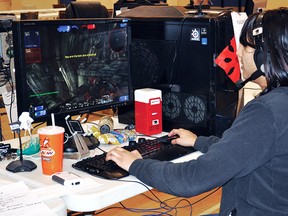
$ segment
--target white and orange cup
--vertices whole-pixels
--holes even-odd
[[[65,130],[63,127],[55,126],[47,126],[40,128],[37,132],[39,136],[40,144],[40,149],[42,165],[42,171],[44,175],[52,175],[57,172],[62,172],[63,170],[63,156],[64,134]]]

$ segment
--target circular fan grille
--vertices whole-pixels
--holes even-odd
[[[124,32],[120,29],[115,29],[111,32],[110,37],[110,43],[111,49],[115,52],[119,52],[123,50],[125,46],[125,37],[126,37]]]
[[[137,41],[132,43],[131,54],[131,71],[132,83],[134,88],[151,87],[155,86],[158,83],[161,76],[160,65],[159,61],[156,54],[153,50],[148,44],[144,42]]]
[[[163,94],[162,107],[163,105],[163,115],[170,119],[174,119],[180,116],[181,111],[182,107],[181,102],[178,96],[172,93],[165,93],[167,94]]]
[[[184,105],[184,109],[183,109],[186,116],[190,121],[192,121],[197,124],[205,120],[206,108],[204,101],[199,97],[195,96],[190,96],[185,100]]]

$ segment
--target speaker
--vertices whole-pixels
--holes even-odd
[[[255,48],[254,57],[254,61],[257,68],[257,69],[261,69],[262,70],[261,68],[264,63],[264,54],[262,50],[263,49],[258,48],[256,50]]]
[[[235,85],[229,78],[223,70],[214,64],[214,60],[229,43],[234,34],[231,17],[229,11],[212,11],[211,14],[207,13],[202,17],[191,16],[180,18],[173,18],[169,17],[165,18],[131,18],[132,43],[131,48],[131,80],[134,90],[148,87],[162,90],[162,104],[163,126],[163,131],[169,131],[174,128],[183,128],[188,129],[194,132],[198,135],[214,135],[221,136],[224,131],[230,127],[236,116],[238,97],[238,93],[234,91]],[[119,123],[134,124],[134,108],[132,104],[130,107],[120,107],[118,111]]]

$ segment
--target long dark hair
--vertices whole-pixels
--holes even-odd
[[[267,80],[268,86],[268,90],[281,86],[288,86],[288,8],[282,8],[265,11],[264,14],[259,13],[255,13],[248,17],[246,21],[243,26],[240,37],[240,42],[244,47],[248,46],[252,47],[256,49],[261,49],[264,55],[264,63],[265,75]],[[257,20],[260,15],[263,16],[261,21],[263,30],[263,33],[260,35],[261,39],[257,38],[253,35],[253,31],[255,28],[255,23],[259,20]]]

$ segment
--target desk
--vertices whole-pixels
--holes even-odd
[[[13,10],[5,11],[6,13],[10,13],[15,14],[17,19],[19,20],[20,19],[20,15],[21,13],[32,12],[39,12],[39,19],[58,19],[60,10],[61,11],[65,11],[67,9],[65,8],[55,8],[51,9],[35,9],[17,10]]]
[[[73,172],[83,178],[90,180],[88,188],[75,192],[64,194],[59,191],[57,192],[65,202],[67,209],[74,211],[86,212],[93,211],[106,207],[126,199],[147,191],[147,188],[136,182],[140,182],[133,176],[130,176],[120,179],[134,182],[123,182],[115,180],[109,180],[93,177],[90,175],[81,171],[76,170],[71,166],[76,160],[66,159],[64,161],[64,170]],[[0,175],[15,180],[13,181],[22,180],[29,186],[33,188],[42,188],[46,189],[44,193],[42,190],[42,198],[47,201],[51,198],[58,198],[51,195],[53,187],[58,184],[52,181],[51,177],[42,175],[40,156],[35,158],[31,159],[37,164],[38,168],[31,172],[13,173],[6,171],[6,167],[9,162],[5,161],[0,162]],[[175,160],[175,162],[180,162],[195,159],[202,153],[198,152],[195,152],[191,154]],[[101,145],[101,148],[106,151],[114,147],[113,145]],[[18,145],[18,139],[7,141],[14,147]],[[96,149],[91,151],[90,155],[101,154],[100,150]],[[118,124],[116,128],[124,128],[125,125]],[[114,118],[114,123],[119,121]],[[164,135],[164,133],[159,135]],[[55,196],[57,196],[56,192]]]

